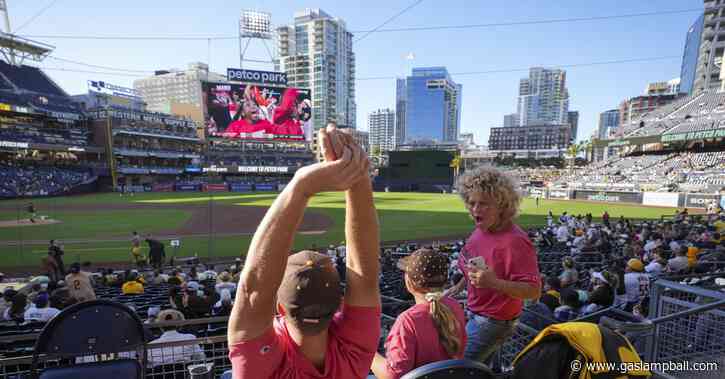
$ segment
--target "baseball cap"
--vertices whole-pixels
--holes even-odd
[[[644,270],[644,265],[641,260],[635,258],[631,258],[627,263],[627,267],[635,271],[639,271],[640,272]]]
[[[408,256],[398,260],[397,267],[406,273],[415,286],[422,289],[439,288],[443,287],[447,281],[448,277],[448,260],[446,256],[433,250],[427,249],[419,249]]]
[[[327,256],[313,251],[305,250],[289,256],[283,280],[278,290],[278,301],[284,307],[287,314],[286,319],[292,321],[304,334],[311,335],[317,334],[326,329],[340,305],[342,294],[339,276],[332,263],[331,259]]]
[[[167,309],[159,312],[157,316],[157,320],[160,321],[180,321],[185,320],[185,318],[183,314],[177,310],[173,309]]]
[[[49,296],[46,292],[42,292],[37,294],[34,300],[34,304],[35,304],[37,308],[43,308],[47,306],[49,301]]]

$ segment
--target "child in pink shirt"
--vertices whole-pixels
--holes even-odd
[[[448,260],[445,255],[431,250],[421,249],[398,262],[398,267],[405,272],[405,282],[407,290],[415,297],[416,304],[398,316],[386,340],[386,357],[377,353],[373,362],[372,369],[378,379],[397,379],[414,369],[428,363],[444,360],[462,358],[466,342],[465,325],[465,316],[461,305],[449,297],[444,297],[442,291],[448,279]]]

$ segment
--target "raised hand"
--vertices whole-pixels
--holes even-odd
[[[367,177],[369,164],[364,151],[358,146],[353,145],[343,147],[342,155],[338,160],[321,162],[303,168],[297,171],[295,178],[304,194],[308,196],[312,196],[320,192],[329,191],[345,191],[349,189],[363,178]]]

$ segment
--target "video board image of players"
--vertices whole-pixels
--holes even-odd
[[[311,140],[312,131],[311,122],[311,108],[310,91],[295,88],[273,87],[239,84],[204,83],[204,96],[207,112],[206,121],[207,133],[211,136],[233,138],[307,140]]]

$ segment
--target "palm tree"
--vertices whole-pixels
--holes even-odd
[[[450,163],[450,167],[454,168],[454,178],[457,178],[459,174],[460,167],[462,162],[461,158],[460,153],[456,152],[453,158]]]
[[[580,151],[580,146],[574,143],[571,143],[567,149],[566,155],[569,160],[570,160],[569,168],[571,169],[573,168],[576,157]]]

